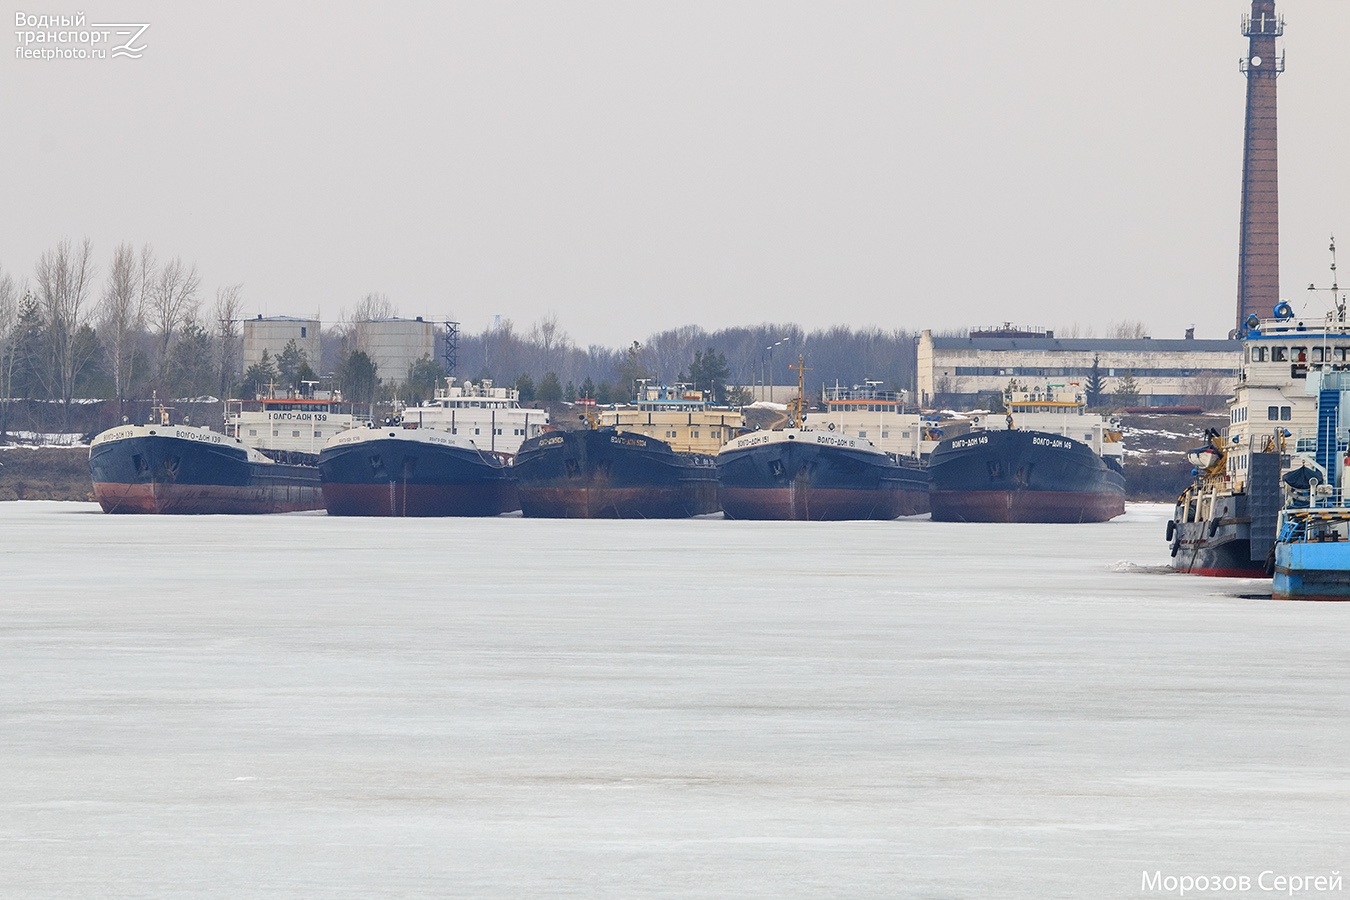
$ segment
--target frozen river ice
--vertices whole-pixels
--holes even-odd
[[[313,514],[267,517],[111,517],[86,504],[1,503],[0,520],[0,896],[13,897],[138,896],[800,897],[1139,897],[1143,871],[1175,875],[1325,874],[1350,870],[1350,606],[1253,600],[1269,583],[1166,575],[1165,507],[1140,504],[1109,525],[962,525],[913,520],[884,523],[637,522],[335,519]]]

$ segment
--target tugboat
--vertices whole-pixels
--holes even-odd
[[[864,437],[846,432],[822,416],[823,426],[806,426],[803,413],[804,360],[798,358],[799,390],[793,405],[792,427],[780,430],[755,432],[732,439],[718,454],[719,497],[725,516],[730,519],[823,520],[889,519],[926,512],[928,483],[925,471],[916,465],[904,465]]]
[[[89,465],[95,498],[106,513],[191,514],[256,514],[323,509],[316,455],[309,450],[332,434],[358,421],[350,411],[340,411],[341,402],[335,393],[312,391],[308,397],[270,396],[238,405],[227,419],[225,433],[171,419],[172,410],[155,399],[148,424],[125,423],[99,434],[91,443]]]
[[[934,449],[928,463],[932,517],[935,521],[1076,523],[1106,521],[1124,513],[1123,447],[1118,422],[1086,412],[1085,394],[1080,384],[1071,382],[1027,389],[1013,383],[1004,393],[1007,416],[1001,421],[987,417],[968,434],[944,438]]]
[[[1279,478],[1282,435],[1271,435],[1258,452],[1249,453],[1237,479],[1232,474],[1237,467],[1229,467],[1229,441],[1212,428],[1206,431],[1207,444],[1187,452],[1196,478],[1177,500],[1173,518],[1166,524],[1173,568],[1180,572],[1221,577],[1263,577],[1268,574],[1267,561],[1274,535],[1275,517],[1280,505]]]
[[[319,455],[318,465],[324,502],[329,514],[347,516],[494,516],[521,508],[511,456],[528,437],[539,435],[548,424],[547,412],[522,408],[515,388],[494,388],[491,382],[457,384],[450,376],[429,403],[404,409],[398,419],[387,420],[384,427],[355,428],[333,437]]]
[[[1290,511],[1283,520],[1291,525],[1282,551],[1276,537],[1286,534],[1280,515],[1291,472],[1305,469],[1310,455],[1323,473],[1335,475],[1340,451],[1328,434],[1339,435],[1340,383],[1350,369],[1350,327],[1345,296],[1336,282],[1335,241],[1331,245],[1332,287],[1309,289],[1332,291],[1332,310],[1319,320],[1297,316],[1289,301],[1281,300],[1265,321],[1253,314],[1242,324],[1243,367],[1229,409],[1228,438],[1211,433],[1209,449],[1222,455],[1203,469],[1199,465],[1212,457],[1195,455],[1196,479],[1180,496],[1166,531],[1175,570],[1201,575],[1263,577],[1279,566],[1280,553],[1290,554],[1309,537],[1333,532],[1309,527],[1324,514]]]
[[[710,407],[701,393],[691,394],[678,388],[651,388],[633,410],[608,410],[598,415],[588,408],[585,428],[572,431],[555,431],[524,442],[515,460],[522,513],[528,517],[563,518],[686,518],[718,511],[716,463],[710,453],[744,424],[742,413]]]

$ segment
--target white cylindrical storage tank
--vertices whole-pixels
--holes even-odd
[[[320,365],[320,324],[319,320],[284,316],[266,317],[243,320],[243,362],[244,370],[260,362],[264,349],[273,361],[283,352],[290,341],[295,340],[298,349],[304,352],[311,368],[317,371]]]
[[[377,367],[377,375],[381,381],[396,382],[406,380],[410,366],[424,356],[430,356],[434,350],[434,332],[432,323],[419,318],[413,319],[392,318],[356,323],[357,345],[369,355]]]

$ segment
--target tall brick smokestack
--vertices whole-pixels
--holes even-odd
[[[1277,56],[1277,40],[1283,33],[1284,21],[1276,15],[1275,0],[1253,0],[1251,15],[1243,19],[1242,32],[1249,40],[1249,50],[1239,67],[1247,79],[1247,87],[1237,309],[1237,325],[1240,330],[1250,314],[1268,318],[1279,299],[1279,255],[1276,81],[1284,66],[1283,55]]]

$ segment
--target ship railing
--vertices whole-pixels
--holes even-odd
[[[906,392],[900,391],[885,391],[868,388],[854,387],[847,388],[826,386],[824,390],[824,401],[866,400],[870,401],[900,403],[906,402]]]

